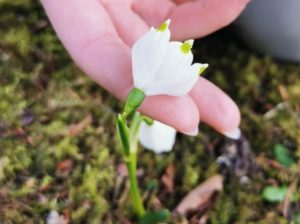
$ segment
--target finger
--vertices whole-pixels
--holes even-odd
[[[191,97],[193,98],[199,109],[202,122],[206,123],[218,131],[222,133],[228,133],[235,129],[239,127],[240,121],[240,113],[238,108],[234,102],[221,90],[213,84],[205,79],[200,77],[197,83],[193,89],[190,93]]]
[[[136,41],[136,40],[146,32],[147,32],[149,28],[145,22],[135,13],[132,11],[131,6],[132,1],[130,0],[105,0],[107,1],[101,0],[115,26],[119,35],[127,45],[131,47]]]
[[[173,0],[173,2],[175,2],[177,4],[182,4],[188,2],[195,1],[197,0]]]
[[[171,29],[173,30],[173,38],[182,40],[188,38],[196,38],[204,36],[209,34],[231,23],[240,13],[245,7],[249,0],[199,0],[186,3],[179,6],[171,13],[171,18],[173,22],[171,25]]]
[[[172,38],[178,40],[184,40],[190,38],[198,38],[209,34],[231,23],[241,12],[249,1],[250,0],[199,0],[186,2],[185,4],[177,5],[169,0],[136,0],[133,4],[134,9],[149,25],[158,25],[167,18],[171,18],[172,22],[170,28],[172,32]]]
[[[44,0],[42,3],[58,35],[68,50],[71,55],[84,72],[101,85],[120,99],[124,100],[132,86],[132,77],[130,48],[122,42],[113,26],[107,13],[98,0],[91,0],[87,1],[83,0]],[[193,101],[190,96],[176,97],[159,96],[161,97],[150,97],[146,99],[141,108],[142,112],[155,119],[163,122],[183,132],[192,132],[198,127],[199,119],[199,114],[197,106]]]
[[[198,110],[197,106],[193,100],[190,96],[187,95],[182,97],[158,96],[147,97],[143,103],[140,110],[142,113],[171,126],[183,133],[190,135],[198,135],[198,127],[200,119]]]
[[[92,41],[96,40],[104,36],[108,37],[109,35],[114,36],[117,34],[109,17],[103,8],[97,0],[91,0],[87,1],[79,0],[62,0],[58,1],[52,0],[42,0],[42,3],[50,20],[56,31],[61,40],[63,41],[64,45],[73,57],[74,56],[80,55],[80,50],[81,52],[83,46],[88,45]]]
[[[176,6],[176,4],[170,0],[134,0],[132,6],[133,10],[142,18],[146,21],[146,23],[150,26],[158,27],[162,22],[169,18],[170,13],[175,10]]]

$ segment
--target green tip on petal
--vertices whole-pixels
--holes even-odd
[[[168,28],[171,20],[169,19],[167,20],[163,23],[157,28],[157,31],[162,32],[166,31]]]
[[[200,68],[199,67],[199,71],[198,74],[201,75],[204,71],[204,69],[205,71],[208,66],[208,64],[202,64]]]
[[[150,126],[153,125],[154,121],[154,120],[144,115],[143,116],[143,120],[146,124]]]
[[[191,53],[189,52],[191,51],[194,41],[195,40],[187,40],[189,41],[185,41],[181,46],[181,51],[185,54]]]

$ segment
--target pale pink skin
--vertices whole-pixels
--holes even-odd
[[[170,28],[173,40],[182,40],[201,37],[211,33],[231,23],[244,8],[249,0],[167,0],[65,0],[41,0],[53,26],[62,42],[78,66],[88,75],[99,84],[121,100],[126,98],[133,85],[131,62],[131,48],[134,42],[143,34],[149,30],[149,26],[157,26],[168,18],[172,21]],[[201,121],[208,124],[221,133],[233,130],[240,125],[240,113],[235,103],[221,90],[213,84],[201,77],[190,93],[191,94],[180,97],[160,96],[147,97],[140,108],[141,112],[157,120],[164,122],[182,132],[193,132],[198,126],[201,113]]]

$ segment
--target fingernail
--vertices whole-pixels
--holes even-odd
[[[241,130],[238,128],[237,128],[233,130],[228,132],[223,132],[223,136],[224,135],[229,138],[231,139],[238,140],[241,136]]]
[[[197,136],[199,132],[198,126],[197,128],[192,131],[186,132],[181,132],[184,134],[191,136]]]

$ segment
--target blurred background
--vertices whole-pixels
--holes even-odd
[[[160,155],[141,149],[139,159],[139,180],[147,207],[151,210],[162,207],[174,209],[180,205],[180,214],[173,213],[173,223],[210,223],[214,224],[257,223],[300,223],[300,191],[299,187],[300,167],[300,93],[299,20],[295,20],[293,9],[299,12],[299,0],[291,1],[291,12],[279,0],[272,2],[275,12],[263,4],[270,1],[256,0],[232,26],[197,41],[193,49],[196,61],[209,63],[210,67],[203,75],[220,87],[234,99],[242,113],[241,128],[245,137],[236,142],[225,139],[204,124],[199,125],[201,132],[196,138],[178,134],[175,149],[171,153]],[[130,221],[131,213],[128,204],[128,192],[127,176],[121,156],[121,147],[115,134],[115,118],[122,105],[80,71],[71,60],[56,36],[39,2],[32,0],[0,0],[0,223],[45,223],[49,217],[56,217],[56,223],[135,223]],[[191,212],[188,203],[182,205],[184,197],[196,188],[199,194],[194,197],[198,207]],[[291,21],[278,22],[280,18],[286,19],[291,14]]]

